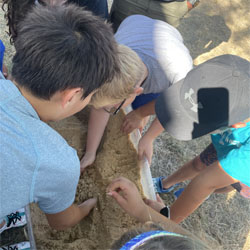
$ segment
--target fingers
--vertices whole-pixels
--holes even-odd
[[[132,132],[134,130],[132,125],[131,124],[129,120],[125,120],[123,124],[122,125],[122,129],[121,127],[122,132],[128,134]]]
[[[90,164],[88,164],[84,161],[80,163],[80,169],[81,175],[83,173]]]
[[[80,209],[83,209],[86,214],[85,215],[85,216],[88,215],[91,210],[95,207],[97,202],[97,198],[91,198],[85,201],[81,204],[78,206],[82,208]]]
[[[163,203],[163,201],[158,193],[157,192],[156,197],[157,202],[159,202]]]
[[[113,191],[117,191],[119,190],[123,191],[127,188],[128,188],[129,185],[133,184],[132,182],[127,179],[123,177],[120,177],[115,179],[108,185],[107,190],[108,193]]]
[[[140,145],[139,143],[138,150],[138,156],[139,160],[143,160],[144,158],[145,157],[148,161],[150,166],[151,163],[152,157],[152,155],[148,154],[146,150],[147,149],[143,149],[145,148],[141,146]]]
[[[144,151],[139,145],[138,147],[138,156],[139,160],[143,160]]]
[[[150,206],[151,200],[146,198],[143,199],[143,200],[146,205]]]
[[[83,173],[85,169],[93,163],[95,159],[95,153],[85,153],[84,157],[81,160],[80,165],[80,169],[81,173]]]
[[[126,201],[123,197],[124,196],[121,196],[118,192],[112,191],[106,194],[110,195],[109,196],[113,197],[120,206],[123,207],[125,206],[127,202]]]

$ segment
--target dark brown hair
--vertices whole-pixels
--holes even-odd
[[[15,41],[16,53],[13,59],[13,64],[12,75],[19,85],[24,87],[36,96],[48,100],[56,92],[71,88],[81,87],[83,90],[83,98],[90,94],[94,90],[100,87],[104,82],[112,80],[113,76],[119,71],[117,56],[117,45],[115,41],[111,27],[100,18],[91,14],[91,12],[84,10],[73,5],[65,6],[41,6],[33,7],[24,19],[17,25],[18,35]]]
[[[34,5],[35,0],[3,0],[2,8],[5,13],[4,17],[5,17],[9,29],[8,33],[10,37],[10,41],[12,44],[15,40],[17,36],[17,24],[22,20],[23,20],[26,15],[32,8],[35,4]]]

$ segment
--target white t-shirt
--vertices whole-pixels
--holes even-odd
[[[133,15],[126,18],[121,24],[115,35],[115,38],[118,43],[128,46],[137,53],[148,68],[149,74],[142,87],[144,88],[144,94],[151,93],[158,93],[162,91],[178,81],[184,78],[186,75],[193,67],[193,62],[188,50],[183,43],[183,38],[177,29],[165,22],[140,15]]]

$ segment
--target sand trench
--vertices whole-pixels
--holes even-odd
[[[82,249],[108,249],[113,241],[121,236],[121,234],[133,226],[137,224],[137,222],[121,210],[121,209],[112,198],[106,195],[106,186],[116,177],[123,176],[133,181],[141,191],[140,177],[138,163],[137,153],[128,135],[121,134],[120,127],[125,113],[121,112],[116,116],[112,117],[109,122],[103,140],[103,142],[97,156],[95,163],[86,170],[79,181],[75,202],[79,204],[89,198],[94,197],[98,197],[98,202],[97,206],[86,219],[84,219],[77,225],[71,229],[64,231],[57,231],[50,228],[44,215],[36,205],[31,205],[31,212],[34,232],[36,240],[37,250],[47,250],[54,249],[58,250],[65,249],[69,250]],[[88,111],[87,109],[74,116],[63,121],[49,124],[67,140],[69,144],[78,150],[79,157],[81,157],[84,150],[87,132]]]

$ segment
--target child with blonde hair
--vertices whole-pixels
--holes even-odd
[[[131,133],[134,129],[138,128],[142,130],[148,119],[148,115],[145,115],[149,110],[154,109],[155,100],[161,92],[179,80],[185,77],[187,73],[191,70],[193,65],[191,57],[188,50],[183,43],[182,37],[178,30],[163,21],[156,20],[140,15],[135,15],[127,18],[123,21],[115,35],[115,39],[120,45],[118,49],[119,66],[122,73],[116,75],[112,81],[106,83],[92,98],[91,103],[94,107],[92,108],[89,120],[86,150],[85,154],[81,161],[81,171],[94,162],[97,150],[110,115],[114,115],[122,108],[132,103],[133,111],[127,114],[121,128],[124,133]],[[163,130],[156,119],[141,139],[138,146],[139,158],[146,157],[150,163],[153,151],[149,146],[154,142],[151,139],[152,134],[159,133]]]

